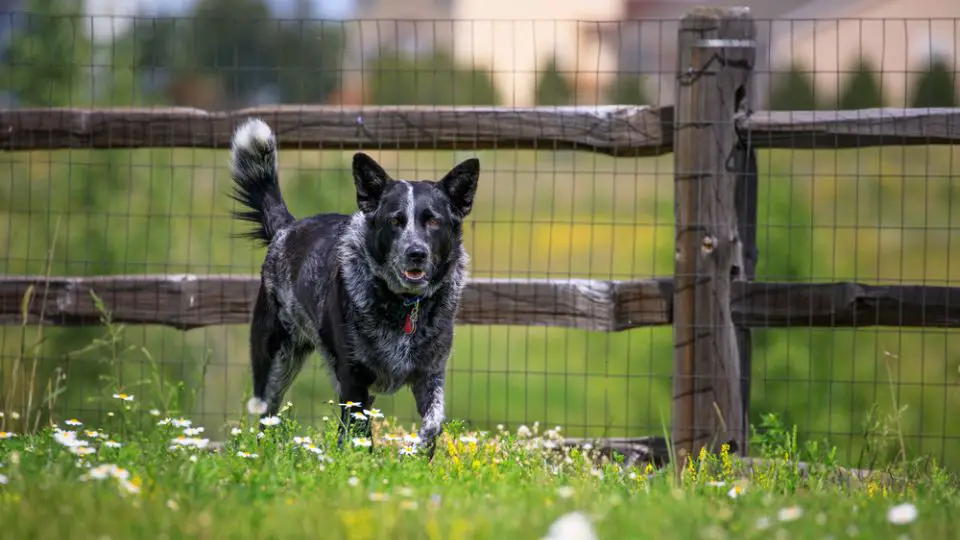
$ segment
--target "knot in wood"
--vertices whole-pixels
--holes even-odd
[[[715,237],[709,235],[702,238],[701,244],[701,249],[704,254],[710,254],[714,250],[716,243]]]

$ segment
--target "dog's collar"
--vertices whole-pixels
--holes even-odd
[[[420,304],[423,299],[423,296],[417,296],[413,297],[405,297],[403,303],[404,306],[410,308],[406,315],[403,329],[405,334],[410,335],[416,332],[419,315]]]

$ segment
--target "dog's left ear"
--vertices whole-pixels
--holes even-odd
[[[451,200],[455,213],[461,218],[465,217],[470,213],[478,184],[480,163],[478,159],[472,158],[464,161],[455,167],[439,182],[439,186]]]
[[[390,177],[374,159],[361,152],[354,154],[352,169],[356,191],[357,203],[360,210],[366,214],[376,210],[384,190]]]

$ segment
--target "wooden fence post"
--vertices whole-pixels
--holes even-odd
[[[686,456],[694,455],[704,446],[715,452],[721,443],[731,442],[739,452],[746,444],[737,335],[731,312],[731,281],[744,270],[735,199],[737,177],[735,164],[738,144],[736,125],[737,113],[748,91],[755,50],[755,27],[747,8],[697,8],[684,15],[679,28],[675,142],[675,193],[676,249],[674,304],[674,358],[672,443],[678,454],[677,464],[683,466]]]

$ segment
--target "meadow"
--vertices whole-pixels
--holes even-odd
[[[493,431],[467,430],[461,422],[449,423],[432,462],[418,452],[417,437],[375,410],[353,410],[374,420],[374,440],[354,436],[341,448],[336,445],[338,408],[354,406],[330,402],[318,429],[297,424],[291,403],[278,416],[258,420],[239,417],[227,423],[229,436],[214,448],[205,428],[185,417],[156,410],[145,411],[149,422],[135,422],[142,409],[136,395],[115,392],[105,397],[106,422],[94,425],[72,417],[28,435],[0,431],[0,521],[6,538],[314,538],[364,540],[394,538],[464,539],[537,538],[552,540],[591,540],[597,538],[956,538],[958,479],[935,465],[919,472],[904,462],[893,478],[883,475],[853,481],[834,463],[835,450],[823,449],[806,476],[798,471],[795,461],[811,447],[800,447],[794,433],[774,419],[766,419],[771,430],[754,441],[760,454],[772,459],[748,469],[723,447],[717,455],[702,452],[685,467],[624,466],[618,459],[600,459],[588,445],[559,449],[562,426],[520,425],[514,431],[498,425]]]
[[[0,271],[7,274],[256,273],[261,249],[230,237],[243,226],[230,219],[225,150],[73,151],[5,153],[0,170],[0,200],[10,201],[0,212]],[[758,279],[781,281],[856,281],[868,283],[953,284],[958,277],[952,168],[958,157],[956,148],[889,148],[841,151],[761,151]],[[475,276],[624,279],[671,275],[673,262],[672,156],[620,160],[585,153],[500,150],[476,153],[483,163],[482,184],[466,234]],[[844,464],[867,467],[891,461],[901,452],[887,426],[897,424],[908,456],[933,455],[950,468],[960,465],[960,425],[947,419],[960,404],[960,344],[954,331],[889,328],[835,329],[755,330],[753,415],[775,412],[807,439],[831,441]],[[671,330],[665,327],[610,334],[540,327],[461,327],[449,371],[448,416],[478,430],[525,424],[561,425],[569,436],[657,435],[670,420]],[[44,422],[76,417],[95,426],[106,421],[106,410],[92,399],[102,390],[105,372],[119,380],[118,389],[140,395],[152,376],[195,396],[181,407],[192,419],[225,437],[224,422],[239,415],[249,383],[245,327],[213,327],[185,332],[153,327],[63,329],[24,327],[0,328],[4,409],[33,415],[54,387],[56,407]],[[281,154],[282,185],[295,215],[322,210],[352,211],[354,203],[346,151],[290,152]],[[371,152],[398,176],[433,178],[473,152]],[[314,358],[293,388],[297,422],[319,426],[331,395],[325,373]],[[408,391],[378,399],[378,406],[409,428],[416,417]],[[165,409],[171,397],[154,395],[143,407]]]

